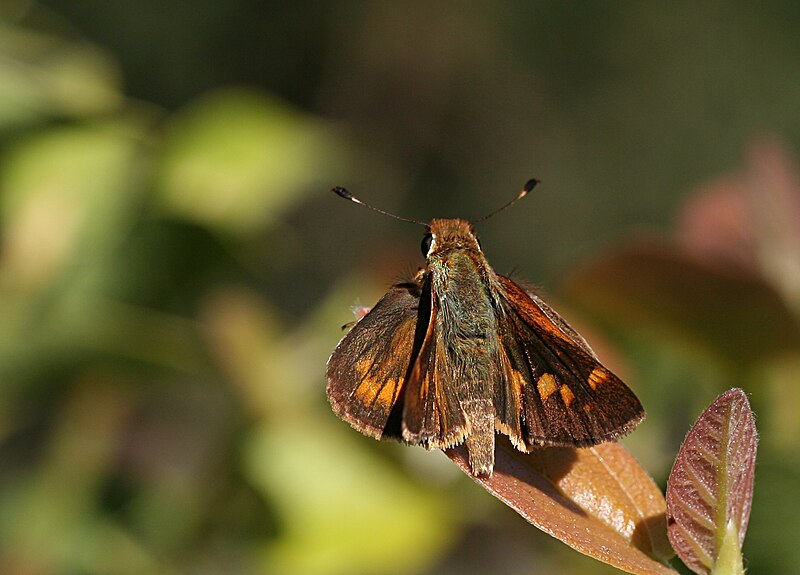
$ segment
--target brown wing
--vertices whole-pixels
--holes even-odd
[[[402,438],[401,421],[404,383],[414,352],[420,290],[416,283],[396,284],[349,332],[340,342],[328,361],[327,374],[328,381],[327,392],[329,401],[335,413],[364,434],[380,439],[386,437]]]
[[[463,441],[467,426],[455,394],[448,389],[452,371],[447,364],[447,356],[442,340],[438,335],[438,325],[437,318],[438,306],[428,278],[423,285],[420,299],[419,316],[428,318],[426,322],[420,321],[417,326],[416,338],[422,342],[418,353],[408,373],[404,398],[402,432],[404,440],[412,444],[420,444],[430,448],[444,448],[456,445]]]
[[[502,346],[501,359],[506,371],[506,391],[496,403],[500,430],[504,425],[513,432],[518,429],[528,445],[588,446],[617,438],[631,431],[644,418],[644,411],[638,399],[624,383],[600,363],[585,341],[561,318],[540,300],[536,301],[510,279],[498,275],[502,291],[500,326]],[[513,420],[516,414],[520,415],[520,423]]]
[[[341,341],[329,359],[327,373],[327,396],[335,413],[363,433],[377,439],[392,438],[432,448],[453,446],[462,440],[465,427],[464,419],[452,393],[448,393],[441,370],[446,368],[444,355],[436,332],[435,305],[429,282],[425,280],[421,286],[415,282],[397,284],[361,319]]]

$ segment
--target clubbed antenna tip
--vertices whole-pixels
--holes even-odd
[[[471,223],[475,224],[486,220],[490,218],[509,207],[519,200],[526,196],[540,181],[538,179],[532,178],[526,182],[522,189],[517,196],[507,203],[486,215],[476,220],[473,220]]]
[[[353,196],[346,188],[339,186],[335,186],[330,190],[334,193],[344,198],[349,200],[353,200]]]
[[[536,179],[537,178],[532,178],[525,184],[523,188],[523,192],[526,194],[530,192],[536,185],[540,183],[540,180]]]

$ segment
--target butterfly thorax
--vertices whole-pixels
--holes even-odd
[[[497,339],[497,324],[491,283],[497,280],[482,253],[476,237],[469,223],[463,220],[448,220],[434,220],[430,226],[433,238],[429,252],[426,273],[430,279],[433,293],[436,294],[437,325],[449,343],[448,353],[457,361],[481,362],[482,356],[496,351]],[[469,357],[470,353],[478,356],[473,358]],[[453,365],[457,369],[463,366]]]

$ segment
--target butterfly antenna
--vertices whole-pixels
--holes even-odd
[[[401,221],[427,226],[426,223],[411,219],[398,216],[375,207],[361,200],[353,195],[350,191],[345,188],[340,186],[337,186],[331,189],[332,192],[345,199],[364,206],[374,211]]]
[[[471,222],[472,223],[479,223],[492,217],[514,204],[525,196],[541,181],[534,178],[527,181],[517,196],[505,204],[486,215],[478,219]]]

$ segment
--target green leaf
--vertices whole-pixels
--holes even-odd
[[[165,208],[191,220],[231,233],[247,233],[275,220],[280,212],[295,205],[302,195],[314,190],[321,192],[331,187],[329,181],[345,164],[345,148],[327,124],[278,100],[253,91],[228,90],[207,94],[178,114],[167,133],[160,175],[160,195]]]
[[[0,21],[0,130],[19,127],[29,123],[41,122],[60,114],[79,117],[107,112],[118,108],[123,102],[119,91],[120,79],[119,71],[114,61],[102,51],[85,42],[68,40],[36,31],[6,24]]]
[[[107,256],[127,229],[138,183],[141,130],[136,123],[114,120],[85,125],[62,127],[20,139],[10,146],[4,157],[0,172],[1,207],[4,236],[3,273],[12,279],[15,289],[37,288],[54,277],[68,263],[90,261]]]

